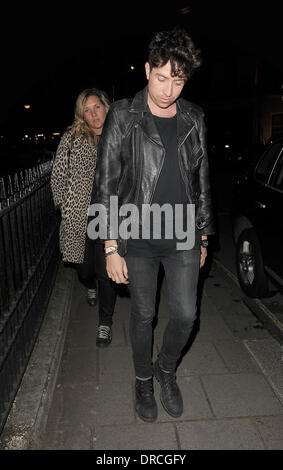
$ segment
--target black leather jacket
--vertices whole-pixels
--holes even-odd
[[[109,213],[110,215],[110,196],[119,195],[119,208],[122,204],[129,203],[135,204],[139,208],[143,204],[150,204],[153,196],[154,192],[164,160],[165,151],[147,103],[147,95],[148,91],[147,87],[131,99],[125,99],[112,104],[107,116],[98,150],[98,155],[93,196],[95,203],[103,204],[107,211],[107,239],[117,239],[117,232],[111,231]],[[209,173],[205,139],[205,133],[203,115],[201,108],[183,99],[178,99],[177,104],[178,155],[181,174],[183,178],[189,203],[196,205],[196,226],[203,235],[214,233],[210,191]],[[126,252],[126,241],[119,238],[119,246],[118,251],[122,257]]]

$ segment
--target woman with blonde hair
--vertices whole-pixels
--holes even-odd
[[[75,263],[79,279],[87,289],[87,302],[94,307],[97,303],[97,274],[95,270],[95,257],[98,250],[94,241],[87,237],[88,210],[91,200],[97,157],[97,148],[110,103],[106,93],[95,88],[83,90],[77,97],[73,122],[64,133],[56,152],[51,178],[51,186],[55,205],[59,207],[61,212],[60,239],[60,249],[64,262]],[[98,280],[99,302],[99,323],[97,341],[97,346],[106,346],[110,344],[112,337],[111,331],[112,317],[116,300],[116,292],[105,271],[105,276]]]

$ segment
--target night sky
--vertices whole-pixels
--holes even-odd
[[[106,90],[111,100],[131,96],[145,86],[144,64],[147,59],[147,46],[154,32],[179,26],[185,27],[202,53],[204,66],[196,73],[191,91],[192,95],[197,90],[196,103],[202,92],[197,87],[197,83],[205,86],[205,63],[231,51],[253,53],[268,59],[275,67],[282,68],[282,20],[279,10],[279,2],[214,2],[185,0],[184,2],[116,2],[97,7],[96,3],[68,2],[62,12],[62,2],[53,3],[47,2],[18,7],[14,5],[2,15],[1,24],[1,113],[0,124],[1,132],[21,132],[29,119],[35,131],[63,129],[72,122],[75,98],[81,89],[94,86]],[[26,111],[23,104],[31,104],[31,109]],[[194,100],[188,89],[189,99]],[[136,66],[133,72],[130,65]]]

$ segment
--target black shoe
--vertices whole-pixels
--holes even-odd
[[[99,347],[105,347],[109,346],[112,340],[112,330],[110,326],[103,325],[99,325],[98,328],[96,340],[96,346]]]
[[[183,412],[183,402],[181,393],[179,388],[176,382],[175,372],[165,372],[161,370],[157,359],[154,365],[154,374],[156,378],[160,384],[161,388],[161,397],[160,395],[161,402],[166,412],[170,415],[174,417],[179,417]]]
[[[141,419],[148,422],[152,422],[156,420],[157,416],[157,405],[154,397],[153,382],[153,378],[151,378],[146,380],[142,380],[136,379],[136,387],[135,385],[136,393],[136,405],[135,407],[138,414]]]
[[[96,287],[95,289],[88,289],[87,294],[87,301],[90,306],[96,306],[98,301],[97,291]]]

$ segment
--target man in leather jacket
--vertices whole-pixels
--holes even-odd
[[[156,34],[149,46],[149,59],[145,66],[148,85],[132,99],[124,99],[112,104],[106,120],[99,148],[95,184],[95,202],[105,207],[106,220],[105,250],[107,275],[117,283],[129,284],[132,305],[130,331],[136,379],[136,411],[141,419],[151,422],[157,418],[157,405],[154,397],[153,378],[154,374],[160,384],[162,405],[171,416],[178,417],[183,413],[182,395],[176,381],[175,370],[182,351],[188,340],[196,317],[196,302],[199,268],[204,264],[207,252],[208,235],[214,234],[203,113],[201,108],[179,97],[186,82],[201,62],[198,51],[185,31],[176,29],[172,31],[164,31]],[[191,248],[177,248],[176,232],[166,237],[164,216],[161,220],[161,238],[155,238],[151,232],[148,238],[123,236],[111,222],[112,201],[114,196],[118,199],[117,213],[123,205],[133,204],[139,212],[144,206],[151,208],[154,204],[187,207],[193,207],[195,216],[191,234]],[[161,262],[164,268],[168,291],[170,317],[164,332],[163,342],[158,358],[153,367],[152,362],[152,323],[155,313],[158,270]],[[138,216],[139,236],[145,221]],[[125,219],[125,212],[119,213],[119,222]]]

